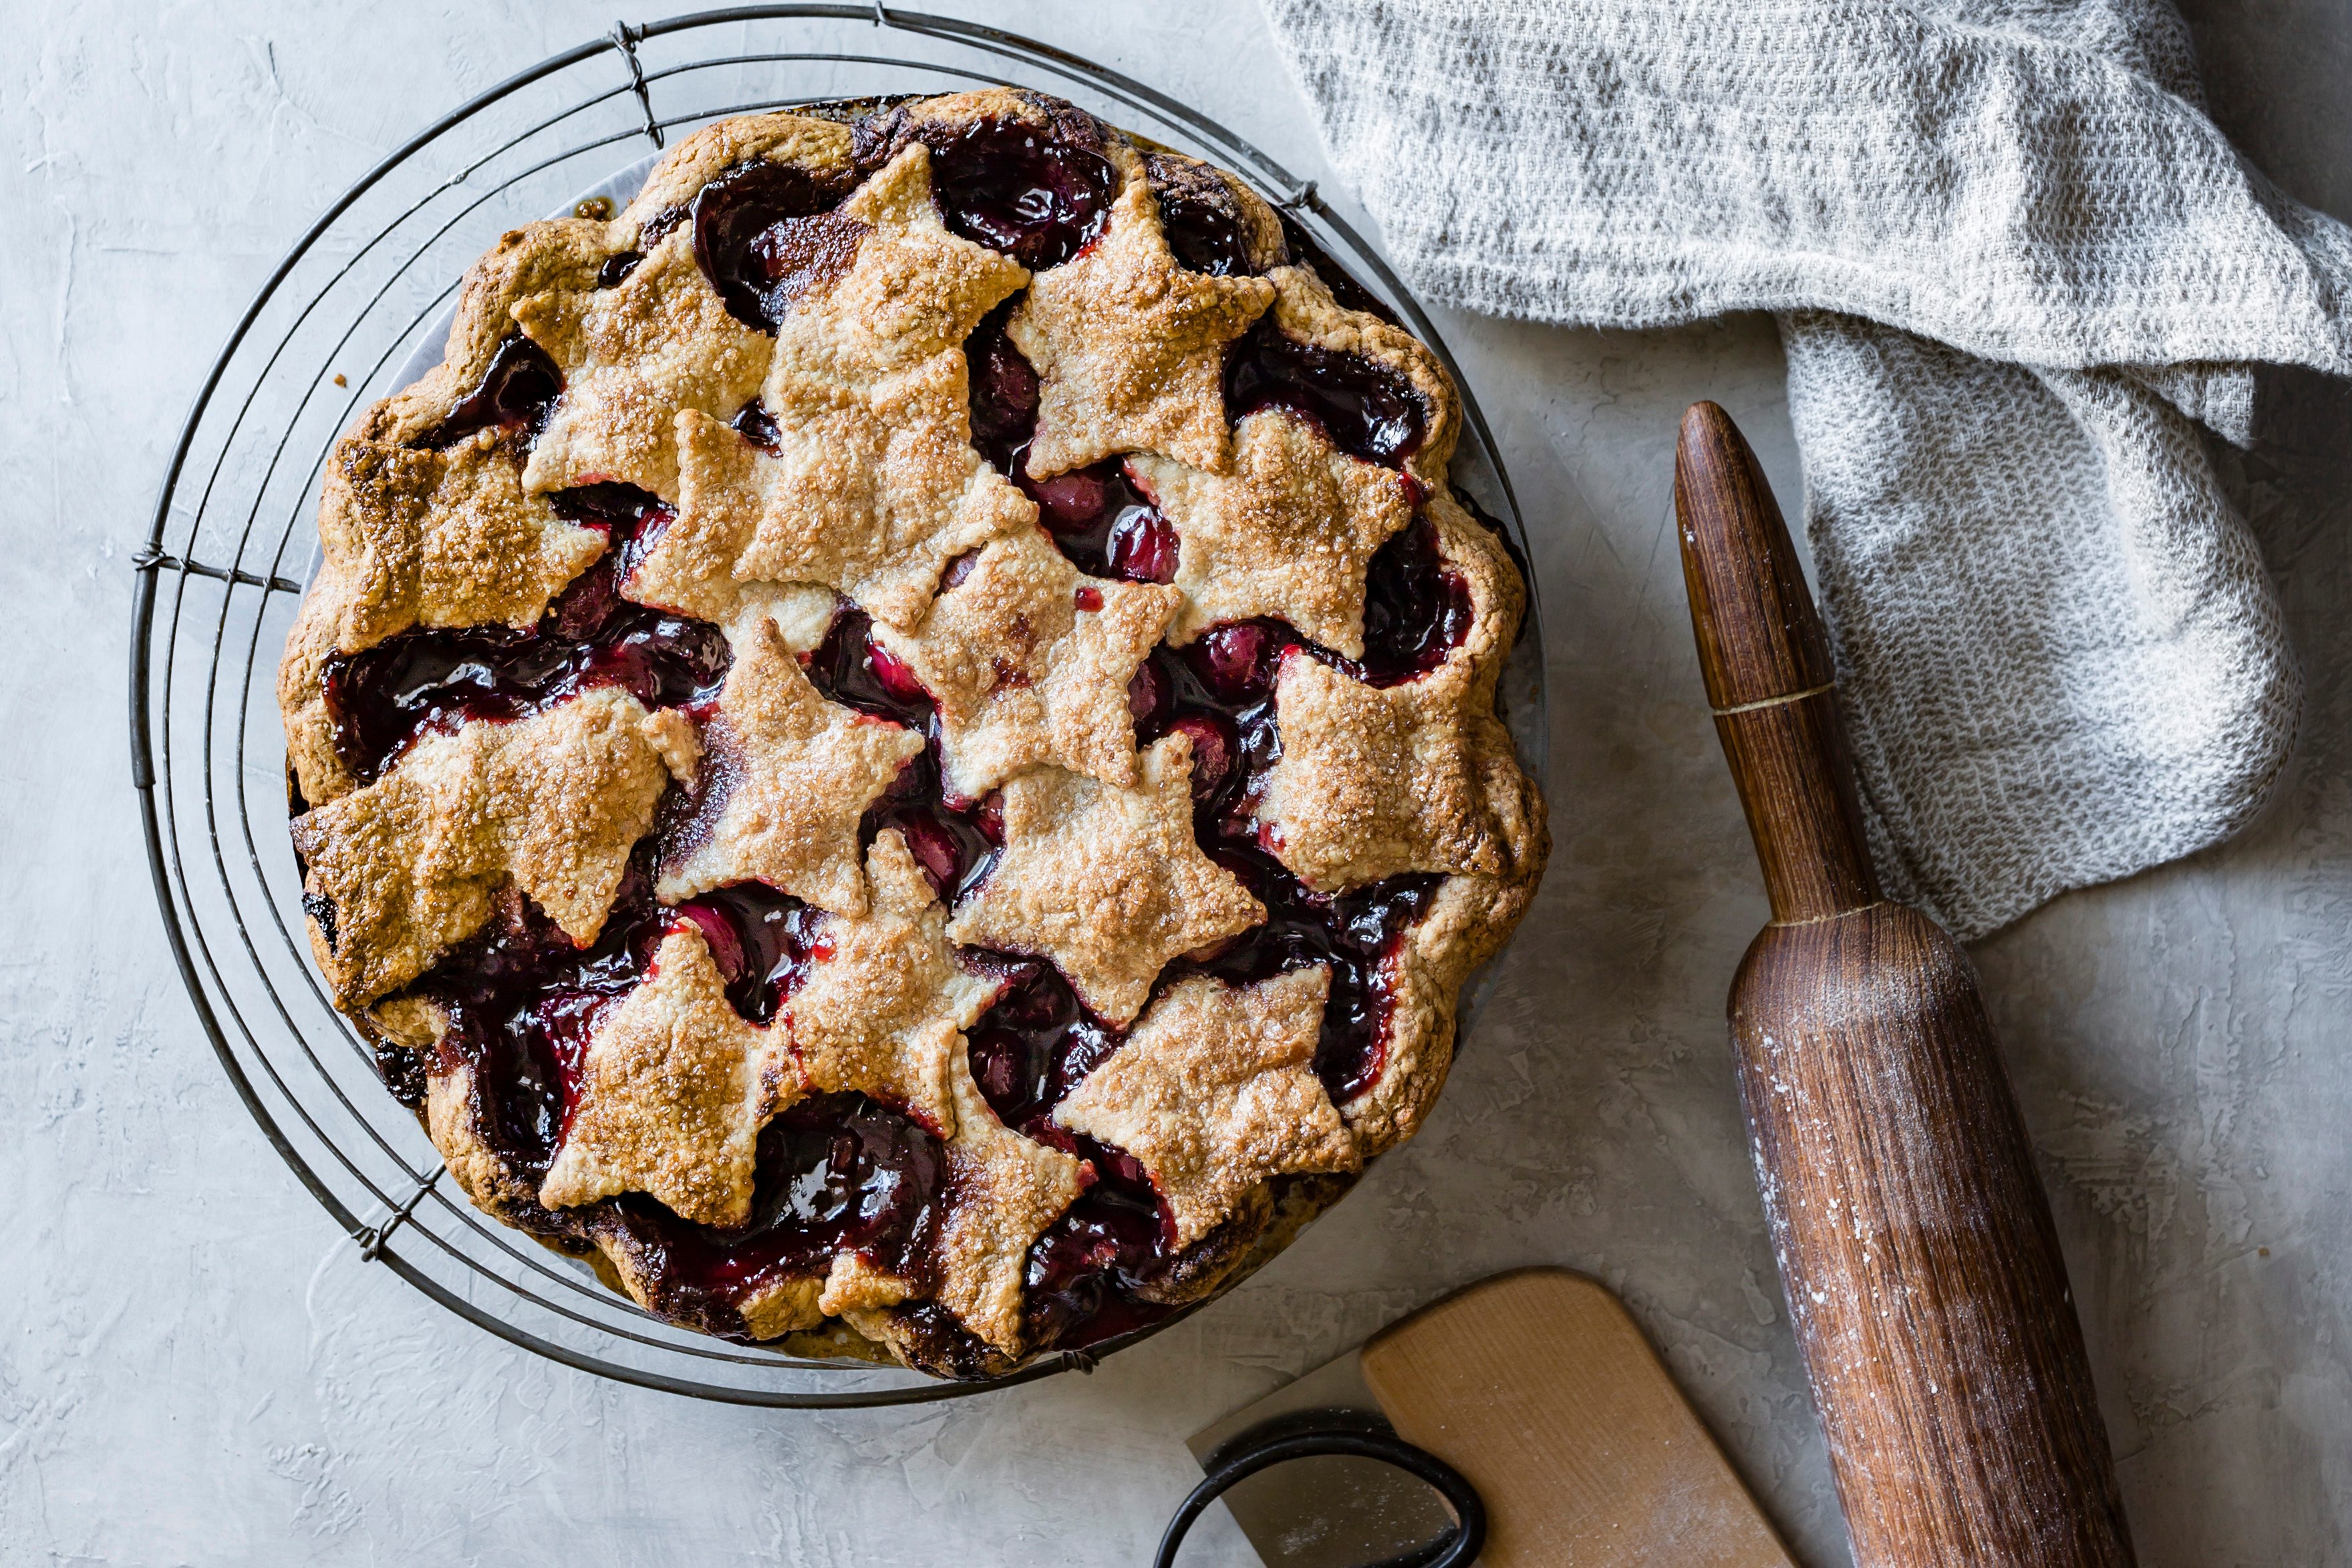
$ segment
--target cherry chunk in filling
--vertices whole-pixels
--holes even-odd
[[[527,716],[591,687],[617,685],[652,708],[714,697],[732,657],[723,633],[716,625],[635,603],[621,597],[620,586],[671,515],[668,507],[646,493],[622,485],[601,485],[557,494],[558,515],[605,532],[613,542],[601,558],[562,591],[530,631],[492,626],[405,631],[358,653],[330,656],[323,679],[339,755],[360,784],[372,782],[415,741],[428,734],[451,732],[467,720],[503,721]]]

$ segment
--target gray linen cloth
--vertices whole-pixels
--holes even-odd
[[[1286,60],[1318,113],[1331,163],[1357,186],[1409,282],[1437,302],[1538,320],[1643,329],[1745,308],[1779,312],[1806,482],[1805,520],[1830,620],[1866,808],[1889,890],[1973,937],[2071,888],[2120,876],[2221,840],[2253,815],[2293,747],[2301,683],[2257,547],[2218,486],[2198,425],[2242,444],[2251,434],[2253,361],[2352,373],[2352,231],[2276,192],[2207,120],[2184,26],[2157,0],[1264,0]]]

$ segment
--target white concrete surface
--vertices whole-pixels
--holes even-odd
[[[146,874],[122,737],[130,563],[176,428],[223,334],[281,250],[346,182],[428,118],[520,66],[608,27],[612,5],[498,0],[404,5],[0,2],[0,596],[9,640],[0,684],[0,1563],[1138,1563],[1192,1473],[1181,1437],[1452,1285],[1530,1260],[1582,1267],[1621,1290],[1809,1564],[1845,1553],[1744,1155],[1719,1002],[1763,904],[1699,695],[1667,520],[1674,416],[1702,394],[1732,408],[1792,505],[1799,484],[1768,322],[1635,336],[1449,321],[1536,521],[1553,640],[1555,862],[1494,1008],[1425,1134],[1236,1296],[1098,1373],[926,1412],[794,1416],[709,1406],[607,1385],[511,1351],[364,1265],[256,1134],[222,1078],[167,957]],[[2121,885],[2068,897],[1979,949],[2071,1259],[2145,1562],[2154,1565],[2342,1562],[2352,1530],[2351,1192],[2352,820],[2346,718],[2352,716],[2352,396],[2309,378],[2269,385],[2262,450],[2226,460],[2282,581],[2312,681],[2306,743],[2274,810],[2233,845]],[[2352,216],[2351,29],[2338,0],[2192,7],[2223,120],[2297,193]],[[1248,1],[952,5],[1103,58],[1199,104],[1307,172],[1320,159]],[[1236,1538],[1209,1534],[1187,1562],[1246,1562]]]

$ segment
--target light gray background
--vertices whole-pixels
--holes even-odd
[[[130,562],[175,430],[222,336],[283,248],[349,180],[429,118],[522,65],[607,28],[611,5],[495,0],[404,6],[0,2],[0,1563],[1136,1563],[1192,1475],[1181,1437],[1455,1283],[1531,1260],[1580,1266],[1622,1291],[1807,1563],[1845,1556],[1741,1141],[1719,1001],[1764,905],[1699,694],[1667,517],[1674,417],[1694,397],[1717,398],[1745,424],[1791,507],[1800,490],[1769,323],[1613,335],[1448,320],[1528,503],[1551,624],[1556,856],[1494,1008],[1424,1134],[1244,1290],[1098,1373],[926,1412],[807,1416],[724,1409],[609,1385],[509,1350],[365,1266],[267,1147],[223,1081],[168,959],[148,883],[122,740]],[[2140,1545],[2150,1565],[2341,1562],[2352,1527],[2352,1168],[2343,1134],[2352,1102],[2352,801],[2346,722],[2352,706],[2352,395],[2309,376],[2266,385],[2261,449],[2223,460],[2280,580],[2311,682],[2305,745],[2272,812],[2232,845],[2124,884],[2065,898],[1978,949],[2063,1233]],[[2295,195],[2352,218],[2352,21],[2338,0],[2199,0],[2191,15],[2221,123]],[[1179,94],[1312,173],[1316,143],[1247,0],[959,6],[1090,55]],[[1245,1561],[1231,1534],[1207,1536],[1187,1562]]]

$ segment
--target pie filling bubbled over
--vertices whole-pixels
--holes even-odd
[[[1197,841],[1267,906],[1268,918],[1205,962],[1171,966],[1244,984],[1307,964],[1329,965],[1333,981],[1314,1067],[1337,1102],[1376,1082],[1385,1051],[1391,965],[1443,878],[1412,873],[1336,896],[1310,891],[1260,844],[1255,810],[1280,747],[1272,689],[1284,657],[1314,656],[1378,685],[1433,670],[1468,629],[1467,586],[1443,561],[1431,524],[1418,517],[1375,555],[1368,573],[1364,657],[1351,662],[1269,619],[1218,627],[1184,649],[1156,648],[1129,687],[1139,745],[1181,730],[1192,741]],[[688,924],[705,937],[739,1014],[766,1024],[825,951],[823,914],[757,884],[724,888],[667,909],[653,897],[660,828],[637,848],[600,938],[581,949],[520,897],[409,989],[444,1009],[441,1070],[468,1069],[477,1127],[520,1181],[543,1177],[577,1101],[583,1053],[605,1011],[641,979],[664,933]],[[600,1235],[625,1245],[658,1313],[719,1334],[747,1338],[740,1307],[773,1281],[820,1273],[844,1247],[919,1281],[933,1272],[945,1157],[936,1132],[865,1094],[826,1094],[796,1102],[759,1139],[752,1219],[730,1232],[691,1224],[640,1194],[559,1213],[509,1202],[518,1223],[579,1244]],[[614,546],[527,630],[412,631],[328,665],[328,698],[343,761],[365,783],[424,736],[536,712],[593,685],[621,685],[651,706],[712,703],[730,658],[718,627],[627,601],[618,590],[671,513],[646,493],[608,484],[559,495],[562,515],[608,532]],[[1169,1214],[1137,1161],[1057,1126],[1053,1109],[1125,1035],[1088,1012],[1050,962],[973,953],[1006,987],[967,1037],[973,1079],[1005,1124],[1090,1161],[1094,1177],[1076,1205],[1040,1237],[1028,1259],[1026,1327],[1032,1348],[1082,1346],[1143,1325],[1167,1311],[1150,1298],[1180,1262]],[[974,444],[1031,497],[1062,552],[1090,577],[1166,583],[1175,575],[1178,532],[1118,459],[1039,481],[1024,470],[1037,409],[1037,377],[1003,332],[1011,300],[983,321],[968,344]],[[949,228],[1041,270],[1076,256],[1103,231],[1117,179],[1101,153],[1025,125],[993,122],[933,132],[933,187]],[[943,787],[935,705],[910,671],[875,643],[865,613],[845,604],[805,667],[826,698],[922,731],[930,742],[868,812],[860,837],[898,830],[940,896],[951,904],[989,874],[1003,840],[995,800],[952,800]],[[795,297],[856,246],[823,227],[849,188],[782,165],[753,162],[714,179],[690,204],[647,224],[643,244],[691,221],[698,260],[738,319],[772,329]],[[1229,353],[1224,383],[1229,418],[1272,408],[1308,422],[1351,455],[1393,466],[1419,448],[1428,419],[1419,394],[1390,366],[1291,340],[1266,317]],[[503,342],[483,381],[422,444],[442,447],[491,426],[533,439],[562,390],[561,371],[519,335]],[[1220,204],[1174,188],[1160,192],[1161,222],[1181,263],[1220,276],[1254,270],[1239,220]],[[411,1053],[387,1049],[379,1057],[393,1090],[415,1106],[425,1088]],[[772,446],[773,423],[754,402],[735,421],[746,439]],[[617,285],[643,257],[630,251],[606,264],[601,284]]]

